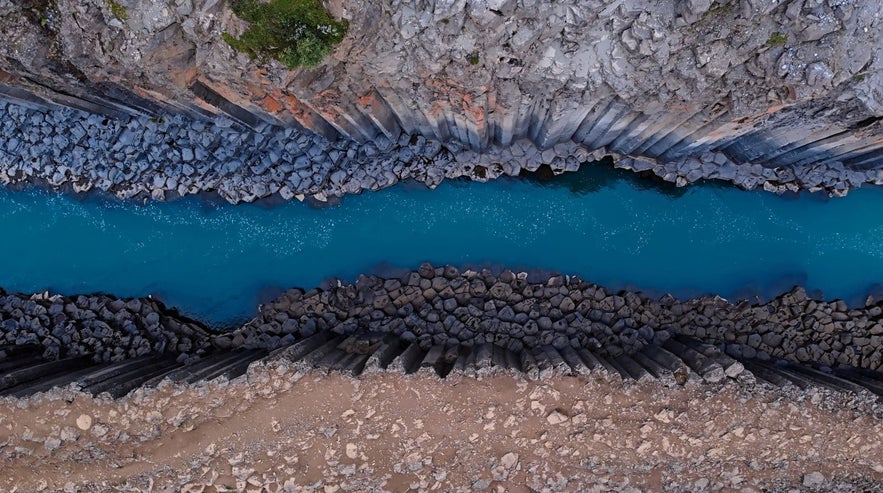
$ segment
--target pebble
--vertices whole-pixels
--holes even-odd
[[[77,427],[81,430],[85,431],[89,430],[92,426],[92,416],[85,414],[81,414],[76,421]]]
[[[566,415],[556,410],[550,413],[546,418],[547,422],[551,425],[556,425],[564,423],[570,419]]]
[[[352,459],[356,459],[358,456],[358,446],[353,443],[347,443],[346,445],[346,449],[345,453],[348,458]]]
[[[816,471],[804,475],[802,484],[806,487],[811,488],[819,488],[825,484],[826,480],[825,476],[821,473]]]

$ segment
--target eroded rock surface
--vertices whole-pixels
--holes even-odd
[[[624,159],[624,167],[649,170],[681,186],[701,178],[718,178],[779,192],[791,189],[825,189],[838,194],[869,180],[854,175],[880,166],[883,107],[880,6],[874,2],[830,0],[821,2],[757,0],[633,0],[561,2],[499,0],[417,2],[331,1],[331,11],[350,21],[350,33],[323,66],[293,73],[278,65],[259,65],[236,53],[219,38],[222,32],[239,33],[245,26],[218,0],[168,2],[126,0],[115,13],[108,1],[4,2],[0,24],[15,42],[2,47],[4,83],[33,90],[63,104],[97,112],[157,115],[170,109],[194,116],[224,114],[258,130],[270,125],[303,127],[331,139],[396,142],[405,133],[484,153],[456,155],[473,166],[507,162],[523,139],[542,151],[564,143],[585,152],[639,158],[636,164]],[[429,174],[442,177],[454,174],[442,163],[431,162]],[[545,164],[569,154],[544,155]]]

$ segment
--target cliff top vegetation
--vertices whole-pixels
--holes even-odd
[[[247,30],[238,38],[224,32],[223,39],[236,50],[246,53],[254,59],[265,61],[275,59],[292,69],[302,66],[311,67],[318,65],[344,37],[348,28],[347,20],[336,21],[318,0],[273,0],[265,3],[258,0],[232,0],[230,6],[235,14],[250,23]]]

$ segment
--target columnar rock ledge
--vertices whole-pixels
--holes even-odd
[[[236,331],[213,338],[216,345],[275,348],[291,333],[300,338],[323,329],[346,335],[360,331],[391,332],[407,340],[416,340],[425,350],[434,345],[456,344],[475,345],[489,342],[516,351],[541,346],[587,348],[611,356],[634,353],[651,343],[661,344],[674,335],[684,335],[724,347],[729,354],[767,360],[773,357],[828,366],[844,365],[883,371],[883,303],[878,302],[860,309],[849,309],[842,300],[828,302],[810,299],[802,288],[796,288],[765,304],[733,303],[715,296],[680,301],[668,294],[656,300],[637,292],[613,292],[572,275],[533,279],[526,273],[504,270],[496,275],[487,269],[461,271],[454,266],[436,267],[424,263],[419,269],[394,280],[362,275],[356,283],[324,290],[290,290],[271,303],[263,306],[259,316]]]
[[[601,155],[616,156],[620,167],[650,172],[681,185],[705,178],[728,180],[746,188],[825,190],[838,196],[863,183],[882,183],[878,170],[883,164],[883,26],[878,3],[843,0],[819,2],[759,0],[434,1],[421,3],[336,0],[328,3],[333,13],[350,21],[349,36],[319,68],[292,72],[276,64],[257,64],[222,42],[221,32],[239,33],[245,26],[221,1],[181,0],[171,6],[145,0],[121,1],[126,18],[102,0],[22,3],[0,2],[0,26],[15,42],[0,47],[0,79],[6,99],[42,108],[74,108],[117,119],[109,125],[87,125],[90,147],[79,137],[65,141],[67,127],[45,128],[38,140],[59,147],[57,155],[28,164],[32,140],[4,157],[9,182],[31,177],[50,183],[75,182],[77,188],[106,188],[121,196],[182,194],[216,190],[234,203],[271,194],[327,196],[386,186],[402,178],[417,178],[432,186],[445,177],[466,176],[482,180],[548,163],[555,170],[569,170]],[[217,131],[218,116],[224,126],[233,122],[237,130]],[[170,122],[152,126],[148,118]]]
[[[343,139],[331,140],[308,131],[265,125],[250,129],[227,118],[195,119],[179,114],[163,114],[157,117],[125,116],[110,117],[65,108],[0,102],[0,123],[3,135],[12,136],[0,143],[0,184],[11,186],[30,184],[80,193],[99,191],[132,200],[167,200],[213,191],[231,203],[249,202],[275,195],[285,200],[310,198],[321,201],[367,190],[378,190],[405,180],[415,180],[434,188],[444,179],[464,177],[481,181],[535,171],[545,165],[555,174],[578,170],[582,166],[612,155],[615,167],[650,173],[681,186],[703,179],[725,180],[746,189],[760,188],[777,193],[802,190],[823,191],[842,196],[850,189],[866,184],[883,184],[883,169],[851,169],[838,162],[823,162],[800,166],[772,168],[754,164],[735,164],[721,151],[670,161],[623,156],[604,148],[593,148],[570,141],[544,150],[527,139],[475,152],[455,142],[443,142],[403,132],[392,139],[382,135],[365,144]]]
[[[679,336],[714,346],[736,359],[761,361],[786,360],[825,368],[846,367],[883,372],[883,302],[874,302],[862,308],[849,309],[841,300],[828,302],[811,299],[798,287],[767,303],[730,302],[719,297],[703,297],[682,301],[667,295],[656,300],[635,292],[614,293],[575,277],[559,275],[537,280],[522,272],[461,271],[452,266],[439,267],[423,264],[420,269],[397,278],[362,276],[353,284],[334,284],[330,289],[292,289],[261,308],[258,317],[238,328],[224,332],[214,332],[151,299],[120,299],[104,295],[67,297],[45,293],[30,296],[14,294],[0,295],[0,345],[43,347],[43,357],[50,359],[86,357],[101,364],[160,354],[185,365],[220,351],[242,349],[263,352],[293,347],[319,333],[329,337],[394,337],[423,351],[491,345],[516,354],[546,348],[565,352],[586,350],[607,358],[635,355],[647,347],[677,344]]]

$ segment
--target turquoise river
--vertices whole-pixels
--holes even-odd
[[[433,191],[421,186],[401,185],[379,192],[347,197],[336,205],[316,208],[303,203],[227,205],[196,198],[140,205],[102,198],[79,198],[42,191],[0,191],[3,236],[0,240],[0,285],[8,291],[35,292],[46,289],[67,294],[106,292],[121,296],[154,295],[186,314],[221,327],[250,318],[259,303],[289,286],[314,287],[333,276],[352,281],[361,272],[384,272],[393,267],[416,268],[421,261],[462,265],[493,265],[564,272],[607,286],[689,296],[714,292],[728,298],[775,295],[797,284],[854,302],[877,290],[883,277],[883,190],[862,188],[839,200],[807,194],[785,197],[710,184],[681,189],[649,184],[624,172],[598,167],[588,169],[549,180],[503,179],[484,184],[449,180]]]

